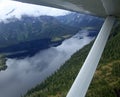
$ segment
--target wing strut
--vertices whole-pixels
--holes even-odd
[[[71,88],[66,97],[85,97],[87,91],[89,86],[94,74],[100,59],[105,46],[108,39],[109,35],[114,23],[115,19],[114,17],[110,16],[108,16],[105,21],[95,41],[85,61],[81,69],[74,82]]]

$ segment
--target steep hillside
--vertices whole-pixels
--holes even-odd
[[[0,22],[0,45],[1,43],[0,47],[5,47],[17,44],[21,42],[32,41],[32,40],[47,39],[52,39],[59,36],[60,37],[66,35],[73,35],[79,31],[79,30],[71,26],[65,25],[59,22],[55,17],[49,16],[32,17],[28,16],[22,16],[22,18],[20,20],[16,18],[11,18],[8,23]]]
[[[118,23],[117,26],[113,30],[106,47],[104,51],[98,67],[95,74],[91,84],[87,93],[86,97],[120,97],[120,44],[120,23]],[[70,88],[79,70],[79,69],[82,65],[92,45],[92,43],[89,44],[82,49],[73,55],[70,60],[69,60],[54,74],[45,80],[42,84],[38,85],[27,93],[25,96],[26,97],[66,97],[66,95]]]

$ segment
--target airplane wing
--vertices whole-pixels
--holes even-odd
[[[119,17],[120,19],[120,10],[119,3],[120,5],[120,0],[15,0],[18,1],[35,4],[49,6],[64,9],[70,10],[82,13],[98,16],[102,17],[106,17],[106,19],[95,41],[85,61],[72,86],[66,97],[85,97],[86,93],[92,79],[98,64],[103,51],[107,41],[112,28],[116,17]]]
[[[19,1],[21,2],[34,4],[47,6],[52,7],[63,9],[70,10],[70,11],[74,11],[82,13],[89,14],[102,17],[105,17],[109,15],[119,16],[120,18],[120,10],[119,3],[120,5],[120,0],[16,0],[14,1]]]

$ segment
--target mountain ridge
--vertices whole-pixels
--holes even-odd
[[[103,22],[103,20],[95,17],[91,17],[84,15],[85,16],[83,17],[81,17],[81,14],[76,13],[72,13],[67,15],[61,16],[50,16],[44,15],[37,17],[35,17],[24,15],[23,14],[21,19],[14,18],[10,18],[7,23],[1,22],[0,23],[0,45],[0,50],[1,52],[6,50],[7,48],[7,52],[11,52],[12,47],[14,47],[22,43],[23,44],[28,43],[32,44],[35,41],[40,40],[42,41],[37,41],[39,42],[43,45],[40,45],[43,46],[45,42],[43,41],[42,40],[46,39],[46,41],[49,40],[46,44],[47,44],[46,47],[50,47],[48,46],[58,42],[58,44],[64,40],[71,37],[72,36],[79,32],[80,30],[85,29],[89,31],[89,36],[93,37],[97,35]],[[83,23],[85,19],[84,17],[88,17],[87,20],[91,20],[91,22],[88,26],[88,22],[87,22],[83,24]],[[26,46],[27,44],[23,46],[25,47],[24,48],[32,49],[32,45],[29,45],[29,48]],[[76,23],[72,18],[73,18],[79,21],[79,22]],[[41,48],[39,45],[38,47],[36,46],[35,48],[41,49]],[[97,23],[94,22],[98,22],[100,24],[98,25],[93,25]],[[17,51],[21,51],[18,47]],[[64,22],[61,21],[64,19]],[[48,42],[50,43],[52,44],[48,44]],[[25,50],[27,49],[23,49],[23,51]],[[91,26],[89,25],[94,24]],[[69,17],[71,18],[68,18]],[[78,17],[80,18],[77,18]],[[88,27],[85,27],[86,26]],[[14,51],[14,48],[13,49]]]

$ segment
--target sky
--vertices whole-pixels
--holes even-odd
[[[46,15],[55,16],[64,15],[69,13],[71,12],[59,9],[48,7],[36,5],[24,3],[19,2],[15,1],[7,0],[0,0],[0,20],[4,20],[8,18],[15,17],[19,19],[22,17],[20,16],[24,14],[26,15],[35,16]]]

